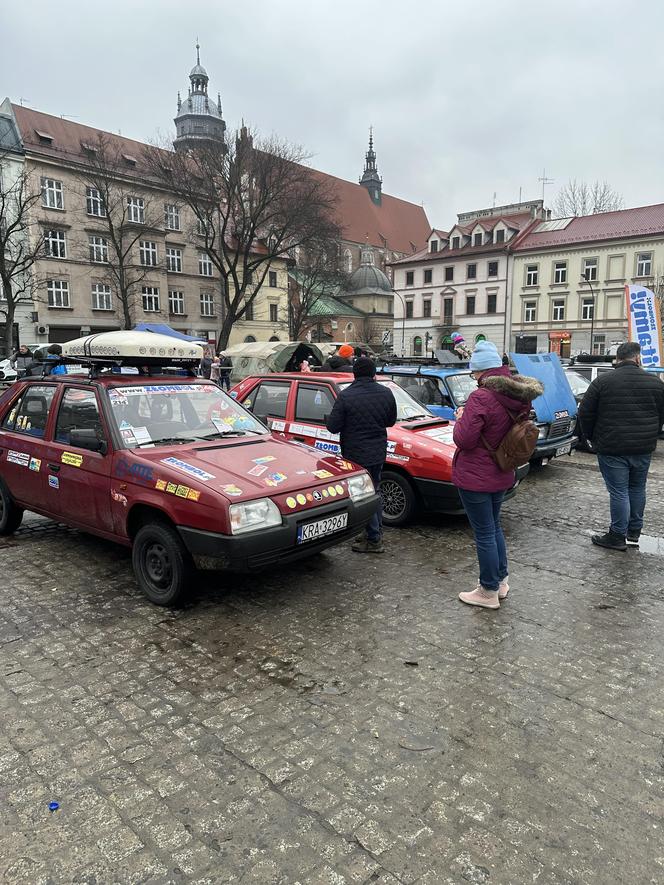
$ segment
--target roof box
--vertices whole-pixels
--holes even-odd
[[[203,349],[200,345],[189,342],[179,341],[169,336],[139,331],[116,331],[95,334],[72,340],[62,345],[62,357],[79,360],[105,361],[139,366],[156,364],[193,363],[200,361],[203,356]]]

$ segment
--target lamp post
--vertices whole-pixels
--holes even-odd
[[[586,282],[589,286],[592,298],[591,315],[590,345],[590,356],[593,352],[594,324],[595,304],[595,296],[590,278],[590,273],[587,269],[583,275],[582,273],[582,282]]]
[[[392,294],[398,297],[402,305],[402,329],[401,352],[401,356],[404,357],[405,355],[405,330],[406,308],[405,301],[399,292],[393,289]]]

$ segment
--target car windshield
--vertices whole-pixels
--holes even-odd
[[[436,417],[427,408],[412,397],[394,382],[388,380],[382,381],[378,382],[383,384],[391,390],[395,398],[397,405],[397,421],[405,421],[412,420],[419,417],[424,418],[429,418]],[[351,382],[344,382],[337,385],[340,389],[344,389],[349,386]]]
[[[156,384],[151,384],[110,388],[108,393],[114,419],[126,448],[203,441],[254,434],[269,435],[269,430],[243,407],[213,384]]]
[[[473,391],[477,389],[477,383],[470,373],[461,373],[463,374],[447,375],[446,381],[453,399],[457,406],[465,404]]]
[[[590,384],[589,380],[576,372],[572,371],[569,371],[565,373],[573,393],[575,397],[584,395]]]

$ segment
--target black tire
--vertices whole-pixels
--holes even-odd
[[[181,601],[186,592],[193,568],[189,555],[179,536],[173,527],[164,522],[150,522],[140,528],[133,542],[132,563],[135,575],[140,588],[150,601],[159,606],[172,606]]]
[[[412,517],[417,505],[415,493],[409,481],[397,472],[387,470],[382,473],[380,490],[383,501],[383,524],[388,527],[396,527],[405,525]]]
[[[0,479],[0,536],[12,535],[20,526],[23,518],[24,510],[16,505],[4,483]]]
[[[531,472],[539,472],[543,470],[545,466],[543,458],[530,459],[530,468]]]

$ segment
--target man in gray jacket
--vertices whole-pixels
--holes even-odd
[[[26,345],[20,345],[19,349],[14,353],[10,360],[11,367],[16,371],[19,378],[23,377],[25,374],[28,366],[33,360],[33,355]]]
[[[592,536],[592,544],[614,550],[626,550],[626,541],[637,543],[641,532],[646,499],[646,484],[651,458],[664,422],[664,385],[657,376],[642,369],[640,363],[640,345],[634,341],[620,345],[617,351],[615,371],[601,374],[590,385],[581,403],[578,417],[585,435],[592,443],[597,454],[599,467],[609,493],[611,522],[608,533]]]

